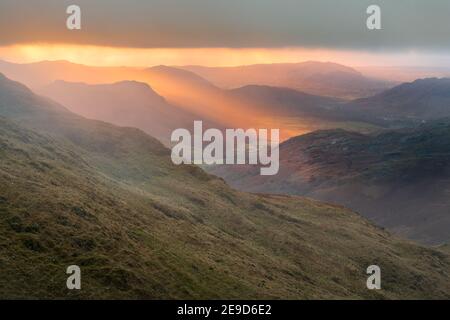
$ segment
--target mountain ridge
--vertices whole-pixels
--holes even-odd
[[[362,99],[358,99],[342,106],[342,111],[354,114],[366,119],[372,118],[372,121],[399,122],[404,121],[414,123],[442,118],[450,116],[450,82],[450,78],[425,78],[401,84],[378,94],[372,97]]]
[[[378,224],[403,235],[422,242],[439,244],[448,241],[448,229],[450,225],[450,217],[447,209],[450,204],[447,200],[450,187],[450,117],[411,128],[389,130],[375,134],[364,134],[337,129],[313,132],[287,140],[280,145],[280,171],[278,175],[269,179],[259,176],[251,166],[246,166],[236,169],[221,167],[211,168],[211,172],[222,177],[233,186],[245,191],[275,193],[297,194],[344,205],[357,211]]]
[[[40,93],[53,99],[66,106],[73,112],[91,119],[100,120],[122,126],[137,127],[161,140],[166,144],[170,144],[170,136],[172,131],[178,128],[192,126],[195,116],[167,102],[165,98],[156,93],[148,84],[136,81],[122,81],[110,84],[97,84],[75,83],[59,80],[41,89]]]
[[[445,298],[449,293],[450,257],[442,252],[401,240],[372,225],[357,214],[346,209],[298,197],[248,194],[231,189],[220,179],[194,166],[174,166],[170,161],[168,148],[138,129],[121,127],[77,116],[57,105],[46,106],[45,101],[19,86],[1,81],[0,86],[0,184],[0,296],[5,298],[112,299],[122,298],[157,299],[208,299],[341,298]],[[367,290],[365,286],[367,265],[379,263],[383,271],[383,290],[378,292]],[[65,288],[67,266],[73,264],[81,266],[83,290],[71,291]]]
[[[191,71],[200,75],[214,83],[220,87],[229,88],[235,88],[250,84],[261,85],[267,85],[290,88],[316,95],[347,99],[369,96],[379,92],[389,87],[389,83],[364,77],[361,73],[350,67],[335,63],[329,62],[308,61],[299,63],[285,63],[265,64],[231,67],[180,66],[178,67]]]

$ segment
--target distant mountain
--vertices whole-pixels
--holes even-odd
[[[375,122],[420,122],[428,120],[437,119],[450,116],[450,78],[430,78],[426,79],[420,79],[410,83],[405,83],[383,92],[372,97],[356,100],[344,106],[342,112],[350,114],[357,115],[360,119]]]
[[[166,80],[167,82],[171,82],[176,83],[185,87],[203,88],[206,90],[219,90],[215,86],[200,76],[199,76],[192,72],[177,68],[161,65],[159,66],[152,67],[144,70],[150,78],[154,77],[155,80]],[[161,89],[163,87],[161,83],[156,83],[156,85],[161,85]]]
[[[12,79],[26,84],[36,91],[47,95],[65,104],[73,110],[80,110],[84,107],[76,108],[70,100],[64,99],[55,91],[49,92],[47,87],[52,83],[59,80],[70,82],[82,82],[88,84],[100,84],[133,80],[148,84],[157,94],[162,96],[167,102],[179,110],[180,116],[184,118],[183,114],[193,115],[197,120],[202,120],[206,127],[225,128],[280,128],[282,140],[293,136],[314,130],[338,127],[348,128],[366,132],[372,130],[373,124],[362,123],[358,118],[353,119],[341,114],[338,116],[329,110],[337,101],[333,99],[306,94],[292,89],[267,86],[246,86],[241,89],[229,90],[221,89],[193,72],[177,68],[164,66],[158,66],[150,68],[91,67],[63,61],[50,62],[46,61],[41,63],[23,64],[0,62],[0,72],[5,71]],[[105,119],[121,125],[113,119],[102,116],[98,119]],[[148,129],[139,124],[139,128]],[[158,133],[149,132],[159,137]],[[83,112],[82,115],[93,116]],[[340,66],[344,71],[346,67]]]
[[[172,117],[183,117],[187,114],[205,122],[205,126],[220,128],[240,127],[245,128],[280,128],[283,139],[320,129],[341,128],[367,133],[376,130],[380,127],[403,127],[448,115],[446,106],[447,102],[445,79],[428,79],[398,86],[369,98],[345,102],[292,89],[263,85],[250,85],[230,90],[221,89],[193,72],[171,67],[163,66],[148,68],[102,67],[93,67],[75,64],[63,61],[18,64],[0,62],[0,72],[5,69],[12,79],[23,82],[38,92],[46,92],[42,89],[59,79],[69,82],[83,82],[89,84],[100,84],[132,80],[146,83],[159,95],[180,112]],[[354,70],[340,65],[328,64],[304,63],[300,65],[303,73],[313,77],[315,70],[327,75],[326,70],[358,75]],[[293,65],[272,65],[280,71],[269,72],[275,80],[277,72],[290,74],[289,68]],[[431,91],[430,87],[436,87],[436,92]],[[148,131],[159,137],[158,132]],[[234,77],[240,80],[238,72]],[[251,71],[255,66],[247,66]],[[345,86],[345,82],[338,82]],[[69,105],[68,101],[61,101]],[[57,95],[51,96],[58,99]]]
[[[401,83],[414,81],[418,79],[435,77],[438,78],[446,77],[450,77],[450,67],[434,67],[412,66],[363,66],[355,68],[356,70],[369,77],[371,77],[389,82],[400,84]]]
[[[82,82],[88,84],[101,84],[133,80],[146,83],[158,94],[164,97],[170,103],[186,113],[195,115],[197,119],[205,121],[208,125],[220,128],[230,126],[252,126],[249,122],[253,117],[242,117],[243,114],[251,112],[251,108],[227,97],[225,92],[194,73],[185,70],[164,66],[158,66],[150,68],[104,67],[95,67],[72,63],[65,61],[48,61],[25,64],[18,64],[0,61],[0,71],[12,79],[21,82],[38,92],[52,83],[59,80],[70,82]]]
[[[16,63],[12,63],[0,60],[0,72],[11,79],[22,83],[34,90],[38,90],[58,80],[63,80],[69,82],[83,82],[91,84],[97,84],[117,82],[127,80],[138,80],[136,77],[144,68],[120,67],[101,67],[87,66],[66,61],[46,61],[20,64]]]
[[[316,95],[335,97],[346,99],[352,99],[370,96],[380,92],[388,88],[390,83],[365,77],[360,73],[353,69],[339,64],[328,62],[320,62],[311,61],[300,63],[266,64],[232,67],[217,67],[185,66],[180,68],[194,72],[218,86],[225,88],[235,88],[247,85],[265,85],[291,88],[297,90]]]
[[[244,105],[251,106],[259,112],[264,120],[259,123],[266,123],[266,127],[273,128],[281,128],[281,136],[282,140],[301,134],[317,130],[335,128],[340,128],[367,133],[382,129],[375,124],[359,120],[358,117],[348,116],[341,106],[342,102],[333,98],[318,96],[287,88],[256,85],[248,85],[240,88],[228,90],[227,95],[231,98],[239,102]]]
[[[450,298],[450,257],[446,253],[400,240],[372,225],[358,215],[344,208],[292,196],[257,195],[234,191],[218,178],[207,174],[196,166],[174,166],[169,159],[169,150],[139,129],[118,127],[99,121],[85,119],[44,98],[35,95],[25,87],[0,75],[0,271],[0,298],[94,298],[98,299],[127,298],[155,299],[168,298],[189,299],[363,298]],[[383,273],[383,291],[366,290],[365,282],[367,265],[379,264]],[[82,268],[82,290],[68,291],[65,287],[67,266],[75,264]]]
[[[129,126],[139,128],[166,143],[170,142],[170,133],[177,128],[189,128],[195,120],[194,116],[168,103],[147,84],[133,81],[124,81],[112,84],[104,84],[90,85],[83,83],[71,83],[63,81],[56,81],[40,90],[39,92],[66,106],[70,110],[87,118],[105,121],[122,126]]]
[[[171,67],[163,66],[156,66],[144,70],[139,77],[141,80],[151,84],[154,89],[171,103],[188,112],[197,115],[198,120],[207,121],[217,123],[217,126],[222,126],[231,125],[232,122],[241,123],[246,122],[233,113],[235,107],[225,95],[223,91],[199,76],[191,72]],[[228,117],[223,115],[228,114]]]
[[[450,246],[449,244],[445,244],[439,247],[439,249],[440,249],[446,253],[450,253]]]
[[[293,89],[258,85],[249,85],[239,88],[230,90],[229,95],[245,102],[256,104],[265,109],[268,114],[282,116],[306,116],[327,117],[333,115],[328,111],[335,109],[339,104],[338,100],[326,97],[312,95],[299,91]]]
[[[268,177],[260,176],[256,168],[245,166],[237,169],[226,166],[215,168],[212,172],[224,178],[233,186],[245,191],[302,195],[347,206],[355,210],[376,223],[405,236],[427,243],[441,243],[450,241],[450,143],[450,119],[442,119],[411,129],[394,130],[375,135],[367,135],[341,130],[318,131],[291,139],[280,145],[280,172],[275,176]]]

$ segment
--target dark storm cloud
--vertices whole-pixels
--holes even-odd
[[[88,44],[135,47],[275,47],[292,46],[369,49],[375,48],[394,49],[447,49],[450,45],[450,0],[444,0],[289,0],[142,0],[76,0],[71,1],[39,0],[32,1],[16,0],[0,0],[0,45],[37,42]],[[77,3],[82,9],[82,31],[69,31],[65,28],[66,6]],[[370,31],[366,29],[366,8],[371,4],[379,4],[382,10],[382,30]]]

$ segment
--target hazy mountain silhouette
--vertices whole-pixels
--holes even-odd
[[[39,92],[54,81],[61,80],[72,82],[83,82],[89,84],[100,84],[132,80],[146,83],[171,104],[190,114],[195,114],[197,119],[213,124],[217,127],[250,126],[256,126],[256,120],[259,116],[257,108],[248,104],[244,105],[229,97],[225,91],[216,87],[196,74],[185,70],[164,66],[148,68],[106,67],[95,67],[76,64],[64,61],[46,61],[37,63],[23,64],[17,64],[5,62],[0,62],[0,71],[12,79],[24,83]]]
[[[372,225],[358,215],[344,208],[292,196],[255,195],[236,191],[228,187],[221,179],[207,174],[195,166],[174,166],[169,159],[169,150],[157,141],[138,129],[118,127],[99,121],[85,119],[44,98],[35,95],[25,87],[0,75],[0,210],[0,256],[9,258],[1,260],[0,277],[0,296],[4,298],[177,298],[206,299],[235,298],[449,298],[450,257],[443,251],[426,248],[400,240]],[[375,262],[383,265],[383,291],[368,290],[365,286],[365,269]],[[83,290],[65,290],[67,265],[80,265],[83,271]]]
[[[103,67],[87,66],[66,61],[46,61],[20,64],[16,63],[12,63],[0,60],[0,72],[11,79],[22,83],[34,90],[38,90],[58,80],[62,80],[70,82],[83,82],[91,84],[96,84],[117,82],[125,80],[136,80],[137,75],[143,70],[142,68],[122,67]]]
[[[56,81],[40,90],[41,93],[64,105],[73,112],[88,118],[105,121],[122,126],[131,126],[141,129],[166,143],[170,141],[171,132],[177,128],[189,128],[195,119],[193,115],[168,103],[147,84],[133,81],[124,81],[112,84],[104,84],[90,85],[83,83],[71,83],[63,81]]]
[[[389,83],[385,81],[371,79],[364,76],[352,68],[338,64],[329,62],[320,62],[311,61],[299,63],[266,64],[232,67],[218,67],[186,66],[180,67],[196,73],[220,87],[229,88],[235,88],[247,85],[265,85],[292,88],[297,90],[316,95],[336,97],[350,99],[370,96],[379,92],[389,87]]]
[[[203,120],[207,125],[220,128],[233,127],[280,128],[283,139],[319,129],[340,128],[365,132],[371,132],[379,127],[402,127],[449,115],[447,105],[448,79],[430,79],[418,80],[410,84],[403,84],[368,98],[359,99],[346,103],[285,88],[259,85],[251,85],[231,90],[226,90],[219,88],[195,73],[177,68],[162,66],[147,68],[103,67],[92,67],[61,61],[50,62],[46,61],[32,64],[17,64],[0,62],[0,71],[5,70],[15,80],[21,81],[39,91],[52,82],[58,80],[81,82],[92,84],[110,83],[114,81],[134,80],[146,83],[182,114],[193,114],[197,120]],[[267,72],[276,79],[276,73],[288,72],[292,66],[298,66],[304,73],[299,73],[313,77],[317,74],[333,78],[329,72],[342,72],[356,77],[360,74],[348,67],[329,63],[310,63],[299,64],[250,66],[241,68],[250,70],[269,67],[275,68],[273,73]],[[239,76],[240,68],[234,68],[239,72],[230,74],[233,78]],[[339,82],[340,85],[346,86],[345,82]]]
[[[257,85],[249,85],[235,89],[232,89],[227,92],[228,96],[239,101],[245,105],[250,105],[255,106],[260,113],[264,115],[266,123],[268,128],[281,128],[282,136],[283,139],[317,130],[335,128],[341,128],[366,133],[381,129],[372,123],[361,121],[357,117],[349,116],[341,109],[342,102],[336,99],[308,94],[303,92],[288,88],[276,87]]]
[[[331,116],[330,110],[335,109],[339,104],[338,100],[330,98],[312,95],[292,89],[287,88],[256,85],[248,85],[240,88],[229,90],[230,95],[246,102],[256,104],[260,106],[269,114],[273,115],[292,116],[309,116],[324,117]]]

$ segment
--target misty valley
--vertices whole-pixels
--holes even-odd
[[[178,129],[174,130],[171,136],[171,142],[179,142],[172,147],[171,157],[174,164],[204,164],[208,165],[221,164],[231,165],[238,164],[245,164],[247,160],[249,165],[269,165],[260,169],[260,175],[273,175],[277,174],[279,167],[278,163],[279,159],[278,155],[279,133],[279,129],[272,129],[269,136],[267,129],[261,129],[257,130],[253,129],[226,129],[224,135],[219,129],[207,129],[203,134],[203,128],[202,121],[194,121],[194,130],[192,135],[187,129]]]
[[[450,80],[446,78],[426,78],[400,83],[370,76],[342,64],[314,61],[289,64],[265,64],[239,67],[161,66],[147,68],[93,67],[61,60],[19,64],[0,60],[0,229],[0,296],[21,298],[182,299],[448,299],[450,294],[450,200]],[[373,275],[365,270],[376,270],[378,279],[371,285]],[[181,313],[204,312],[186,307]],[[71,265],[75,274],[65,273]]]

